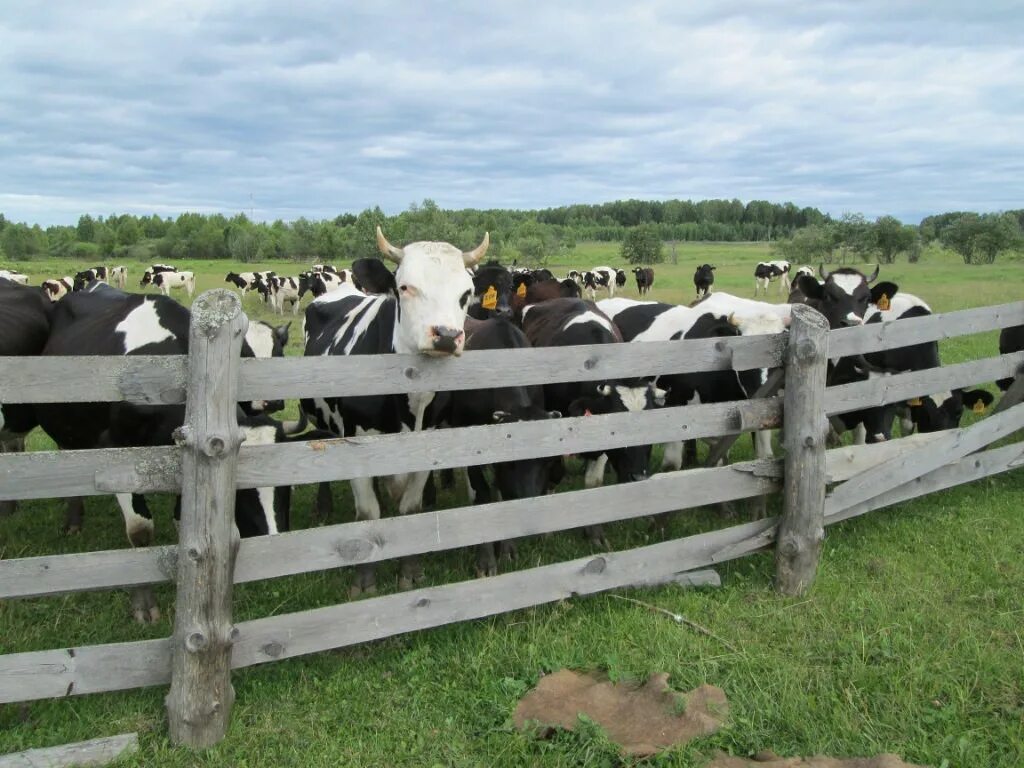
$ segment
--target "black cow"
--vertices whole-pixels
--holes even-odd
[[[1005,328],[1001,330],[999,338],[999,350],[1000,354],[1006,354],[1017,352],[1024,351],[1024,325],[1019,325]],[[1009,389],[1015,379],[1012,378],[998,380],[997,384],[1001,390],[1005,391]]]
[[[474,286],[466,268],[474,267],[487,251],[489,235],[472,251],[464,252],[447,243],[419,242],[400,248],[390,245],[378,227],[377,242],[382,254],[399,265],[395,276],[399,296],[366,296],[354,290],[338,298],[331,296],[315,300],[306,310],[306,355],[360,355],[398,352],[436,356],[460,355],[465,342],[464,322]],[[323,428],[343,437],[372,433],[392,433],[408,430],[418,431],[439,425],[445,419],[450,393],[430,392],[396,395],[304,399],[301,406]],[[429,472],[422,471],[391,478],[401,514],[421,511]],[[371,477],[351,480],[358,519],[379,519],[380,505]],[[357,580],[350,593],[356,595],[377,589],[372,565],[357,569]],[[403,560],[400,586],[407,589],[423,578],[417,558]]]
[[[497,262],[489,262],[478,267],[473,275],[474,294],[470,301],[468,316],[478,320],[483,320],[493,317],[510,317],[512,312],[511,299],[516,289],[513,275],[508,269]],[[532,284],[532,275],[524,275],[529,278]]]
[[[103,291],[74,293],[55,305],[51,330],[42,354],[51,356],[187,354],[190,311],[168,297],[127,294],[108,286]],[[119,402],[113,403],[59,403],[39,405],[34,408],[41,426],[61,449],[86,449],[106,447],[142,447],[174,444],[173,432],[184,423],[185,405],[146,405]],[[242,536],[272,533],[287,529],[286,490],[250,489],[236,493],[235,521]],[[125,520],[127,535],[133,546],[146,546],[152,539],[153,519],[142,494],[115,494]],[[283,354],[281,341],[287,337],[287,328],[275,330],[264,323],[252,322],[246,334],[242,352],[246,356]],[[238,422],[250,445],[278,441],[280,425],[262,414],[246,415],[266,403],[245,403]],[[149,589],[137,591],[133,598],[136,620],[156,620],[160,614]],[[68,499],[68,530],[79,530],[82,524],[83,501],[80,497]]]
[[[609,318],[592,303],[577,299],[559,298],[528,306],[522,312],[522,326],[528,340],[536,347],[585,345],[622,342],[622,338]],[[546,407],[572,416],[646,410],[664,405],[665,392],[644,379],[624,379],[613,381],[591,381],[548,384],[544,386]],[[586,462],[585,485],[589,488],[602,485],[606,462],[610,462],[620,483],[646,479],[649,472],[650,445],[614,449],[604,452],[589,452],[582,455]],[[608,546],[599,525],[586,530],[590,542],[599,546]]]
[[[717,267],[705,263],[696,269],[693,277],[693,281],[696,291],[696,295],[698,299],[708,295],[714,282],[714,272]]]
[[[654,270],[650,267],[637,267],[632,270],[637,284],[638,293],[642,295],[649,292],[654,283]]]
[[[458,427],[559,418],[560,412],[545,410],[543,389],[539,386],[513,386],[491,389],[459,391],[452,396],[450,424]],[[494,484],[502,500],[530,498],[541,495],[545,491],[547,459],[535,459],[493,463]],[[506,349],[522,349],[530,346],[523,332],[504,317],[481,321],[466,319],[466,350]],[[474,466],[467,469],[471,499],[474,503],[488,503],[494,500],[484,466]],[[494,543],[486,543],[478,547],[477,576],[495,575],[498,569]],[[501,542],[500,553],[510,556],[515,552],[511,542]]]
[[[560,296],[564,298],[581,298],[581,290],[579,284],[574,280],[569,277],[558,282]]]

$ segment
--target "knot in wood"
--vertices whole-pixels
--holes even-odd
[[[228,636],[229,642],[233,644],[237,642],[241,635],[241,631],[237,626],[233,626],[230,631]]]
[[[199,549],[195,547],[189,547],[187,551],[187,555],[190,560],[197,563],[201,560],[202,555]]]
[[[217,458],[223,455],[227,446],[226,438],[222,436],[214,435],[207,438],[203,447],[203,453],[210,458]]]
[[[272,658],[277,658],[283,653],[284,649],[283,645],[273,640],[272,642],[265,644],[262,649],[266,655]]]
[[[583,365],[586,371],[592,370],[596,367],[598,363],[598,359],[595,357],[590,357],[585,360]]]
[[[195,631],[188,634],[185,639],[185,646],[188,651],[192,653],[197,653],[205,649],[208,645],[208,638],[201,632]]]
[[[798,541],[790,536],[782,540],[779,544],[779,551],[781,555],[787,558],[793,558],[800,552],[801,547]]]
[[[796,348],[796,359],[802,363],[808,363],[815,359],[818,354],[818,345],[811,339],[804,338],[798,342]]]
[[[808,435],[804,437],[803,443],[805,447],[812,448],[815,446],[816,442],[815,437]]]
[[[422,597],[417,600],[415,604],[416,608],[424,608],[430,605],[430,601],[427,597]]]
[[[602,574],[605,570],[608,563],[604,557],[598,556],[588,562],[583,569],[583,574],[594,575]]]
[[[365,560],[372,554],[374,547],[374,543],[364,539],[345,539],[340,541],[336,544],[335,549],[342,559],[351,562],[360,562]]]
[[[403,373],[406,378],[410,380],[415,380],[419,379],[420,375],[420,371],[415,367],[409,367],[404,369]]]

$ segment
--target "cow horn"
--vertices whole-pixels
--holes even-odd
[[[384,236],[380,226],[378,224],[376,231],[377,245],[382,254],[394,262],[400,264],[404,255],[403,249],[396,247],[389,243]]]
[[[825,271],[823,264],[819,264],[819,274],[822,280],[827,282],[829,275],[829,273]]]
[[[482,259],[489,247],[489,232],[485,232],[483,239],[477,247],[471,251],[463,252],[464,263],[466,267],[473,267]]]
[[[734,327],[740,327],[740,320],[736,316],[735,312],[729,313],[728,320],[729,324]]]
[[[876,265],[875,269],[871,276],[866,278],[866,283],[869,284],[873,282],[878,277],[880,269],[880,265]]]

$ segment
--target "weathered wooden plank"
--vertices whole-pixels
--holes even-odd
[[[170,679],[170,638],[9,654],[0,656],[0,703],[16,702],[137,688],[168,683]]]
[[[832,358],[897,348],[919,343],[938,340],[999,329],[1024,323],[1024,300],[1007,304],[962,310],[925,317],[890,321],[883,323],[834,330],[830,332],[829,353]]]
[[[774,531],[774,518],[621,552],[602,554],[498,576],[423,589],[302,612],[239,623],[239,638],[232,657],[232,667],[245,667],[461,621],[474,619],[586,594],[669,578],[675,574],[707,566],[748,552],[747,543],[762,547],[766,531]]]
[[[138,733],[129,733],[108,737],[102,737],[86,741],[45,748],[32,749],[21,752],[0,756],[0,768],[83,768],[87,766],[105,766],[124,756],[138,752]]]
[[[781,398],[777,398],[594,416],[406,433],[399,435],[374,435],[299,443],[243,447],[240,457],[238,483],[241,488],[298,484],[516,460],[542,456],[553,456],[625,446],[658,443],[778,427],[781,420]]]
[[[178,546],[162,546],[10,559],[0,559],[0,599],[48,596],[84,591],[141,586],[172,581],[177,575]]]
[[[909,436],[874,444],[852,445],[829,450],[826,455],[826,482],[831,483],[842,482],[869,470],[887,463],[902,456],[908,451],[935,441],[948,434],[949,430],[929,433],[916,433]]]
[[[657,342],[640,345],[592,345],[514,350],[483,350],[466,352],[458,360],[412,355],[342,356],[243,360],[240,394],[244,400],[378,394],[470,389],[606,379],[733,368],[738,370],[779,366],[785,344],[785,333],[774,336],[760,336]]]
[[[806,305],[794,305],[786,361],[783,444],[785,450],[783,492],[783,511],[780,519],[776,552],[776,589],[784,595],[803,595],[815,579],[824,531],[823,516],[826,480],[826,443],[827,421],[823,416],[828,362],[828,323],[824,316]]]
[[[1024,467],[1024,442],[978,452],[941,467],[867,500],[833,513],[825,518],[826,526],[884,507],[1012,470]]]
[[[995,357],[955,364],[921,371],[876,377],[867,381],[830,387],[826,391],[825,409],[829,415],[854,411],[862,408],[897,402],[926,395],[993,381],[1013,375],[1017,368],[1024,363],[1024,351]]]
[[[230,662],[234,631],[232,619],[233,572],[240,538],[234,519],[237,458],[242,436],[236,417],[239,362],[242,343],[248,324],[238,295],[223,288],[205,292],[192,303],[189,337],[189,377],[184,425],[175,432],[175,440],[183,446],[181,508],[174,629],[171,645],[172,682],[166,701],[171,742],[195,748],[209,747],[225,738],[236,694],[230,681]]]
[[[999,413],[1023,401],[1024,401],[1024,365],[1018,371],[1011,385],[1003,394],[992,413],[994,414]]]
[[[188,360],[183,356],[128,355],[123,356],[0,357],[0,402],[22,403],[75,402],[112,402],[125,401],[148,404],[175,404],[184,402]]]
[[[99,495],[116,492],[176,492],[181,488],[180,469],[180,448],[169,447],[121,448],[72,451],[42,451],[19,454],[0,454],[0,499],[28,499]]]
[[[985,419],[967,428],[948,431],[939,438],[905,453],[888,462],[884,466],[863,473],[834,488],[827,498],[825,504],[825,515],[834,516],[847,508],[911,481],[916,477],[970,454],[1024,427],[1024,404],[1020,404],[1004,412]]]

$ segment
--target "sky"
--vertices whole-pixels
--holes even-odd
[[[900,2],[762,1],[572,2],[319,2],[169,0],[28,3],[0,0],[0,210],[11,220],[48,224],[74,223],[81,214],[251,213],[258,220],[322,219],[378,205],[391,215],[429,197],[443,208],[538,208],[626,199],[763,199],[815,207],[832,214],[894,215],[907,223],[948,210],[992,211],[1024,207],[1024,4],[997,0]]]

